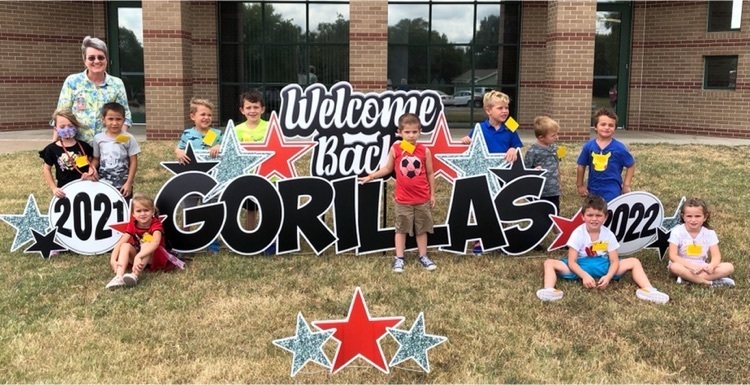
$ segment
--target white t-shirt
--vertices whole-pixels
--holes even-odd
[[[702,227],[698,235],[694,239],[687,231],[684,224],[681,224],[671,230],[668,242],[678,246],[678,257],[699,261],[706,262],[708,253],[710,247],[719,243],[719,241],[715,231]]]
[[[567,242],[567,246],[578,252],[578,258],[595,257],[603,257],[608,258],[608,252],[618,249],[620,246],[615,236],[609,228],[602,226],[600,229],[599,239],[592,241],[584,223],[575,229]]]

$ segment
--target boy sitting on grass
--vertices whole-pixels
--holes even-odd
[[[639,260],[635,258],[619,259],[617,250],[620,246],[614,234],[608,228],[603,225],[607,217],[607,205],[603,198],[598,196],[587,196],[584,200],[582,209],[583,213],[584,223],[574,230],[566,244],[569,248],[568,257],[560,260],[548,259],[544,262],[544,287],[536,292],[537,297],[543,301],[554,301],[562,299],[563,291],[555,289],[557,277],[572,280],[580,279],[585,288],[602,290],[606,289],[612,279],[620,279],[626,272],[631,271],[633,279],[639,288],[636,292],[637,298],[657,303],[665,303],[669,301],[669,296],[659,291],[651,285]]]

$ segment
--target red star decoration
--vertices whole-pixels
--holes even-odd
[[[550,215],[556,227],[561,231],[547,250],[551,251],[565,246],[573,231],[584,222],[581,209],[579,209],[577,213],[570,219],[554,215]]]
[[[115,230],[123,234],[127,233],[126,232],[127,227],[129,223],[130,219],[128,221],[111,224],[109,226],[110,228]],[[159,217],[162,223],[164,223],[164,222],[168,216],[165,214],[163,214],[159,216]]]
[[[385,373],[389,372],[379,340],[388,333],[386,328],[393,328],[403,321],[404,317],[393,317],[371,318],[363,297],[361,290],[358,286],[355,290],[351,305],[346,319],[340,320],[312,321],[313,325],[322,330],[336,329],[333,336],[339,343],[332,368],[332,375],[348,365],[358,357],[362,358]]]
[[[452,183],[458,176],[456,171],[449,165],[443,162],[434,155],[439,154],[459,154],[463,153],[468,149],[469,145],[465,145],[460,142],[454,142],[451,137],[445,118],[444,113],[440,113],[437,124],[430,143],[422,143],[431,151],[434,174],[436,178],[441,176],[448,181]]]
[[[297,177],[297,173],[293,163],[306,153],[309,149],[318,144],[316,142],[298,141],[288,142],[283,137],[276,113],[273,111],[269,123],[269,129],[263,142],[250,144],[246,143],[240,144],[243,148],[249,151],[269,151],[273,153],[271,157],[261,163],[254,172],[267,178],[277,177],[281,179],[288,179]]]

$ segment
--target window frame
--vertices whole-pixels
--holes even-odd
[[[704,55],[703,58],[703,80],[702,89],[707,90],[736,90],[736,73],[739,68],[739,55]],[[734,73],[735,71],[735,80],[733,84],[730,80],[729,86],[725,87],[708,86],[709,72],[709,59],[731,59],[733,58],[735,62]]]

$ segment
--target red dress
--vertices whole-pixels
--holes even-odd
[[[164,231],[162,223],[159,217],[154,217],[148,229],[142,229],[137,227],[135,218],[131,216],[130,221],[125,231],[131,236],[129,242],[136,250],[136,252],[140,251],[141,245],[144,241],[144,237],[149,238],[157,231],[162,234],[159,246],[153,253],[151,260],[147,268],[149,270],[170,270],[176,267],[184,269],[184,262],[174,256],[166,250],[165,245]]]

